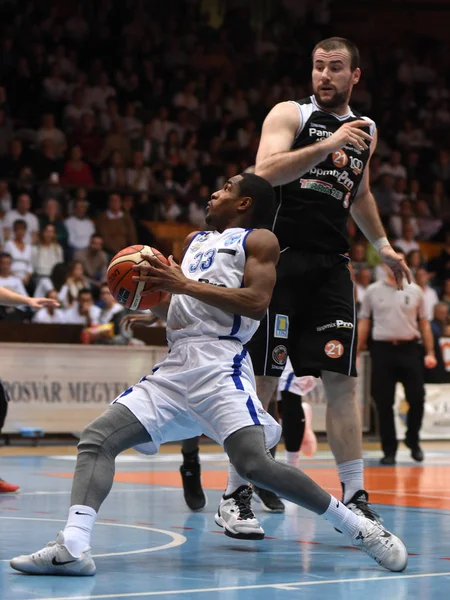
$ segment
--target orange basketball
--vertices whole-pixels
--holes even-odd
[[[166,264],[169,264],[167,259],[156,249],[145,245],[134,245],[126,248],[117,253],[112,259],[108,267],[107,276],[107,282],[111,293],[117,301],[125,307],[134,310],[141,310],[148,309],[158,304],[164,300],[167,294],[164,292],[157,291],[152,294],[141,296],[142,291],[147,291],[151,289],[151,284],[135,281],[131,278],[139,274],[132,267],[139,265],[147,266],[149,263],[143,259],[141,253],[144,252],[151,254]]]

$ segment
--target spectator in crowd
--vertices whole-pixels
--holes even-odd
[[[402,250],[402,252],[406,255],[413,250],[420,250],[419,244],[417,242],[414,238],[414,224],[407,220],[402,225],[402,236],[395,241],[395,245]]]
[[[124,189],[127,185],[127,170],[122,156],[120,152],[117,150],[111,154],[109,167],[103,168],[101,180],[103,186],[116,189]]]
[[[350,252],[350,257],[353,269],[357,271],[358,270],[368,268],[369,266],[366,256],[366,243],[362,242],[353,242]]]
[[[103,163],[110,158],[113,152],[117,151],[120,153],[123,163],[126,164],[131,156],[131,148],[130,143],[124,134],[124,129],[122,119],[118,119],[112,122],[110,133],[106,136],[104,144],[98,162]]]
[[[437,362],[436,367],[429,372],[426,372],[426,383],[450,383],[450,378],[449,374],[446,370],[441,348],[440,341],[441,337],[450,337],[449,310],[449,306],[439,301],[434,307],[433,318],[431,322],[431,328],[434,340],[434,346]]]
[[[123,310],[123,306],[121,305],[115,300],[110,291],[107,283],[103,283],[100,287],[100,300],[99,302],[101,310],[99,317],[99,324],[105,324],[110,323],[115,315]]]
[[[402,159],[401,154],[399,150],[393,150],[389,162],[383,164],[380,170],[380,174],[389,174],[394,180],[398,178],[407,179],[407,171],[404,165],[400,164]]]
[[[448,304],[444,302],[439,302],[434,306],[433,317],[431,324],[432,330],[434,334],[437,338],[443,337],[449,335],[450,331],[448,330],[450,323],[449,316],[450,312],[450,308]]]
[[[89,246],[83,249],[77,250],[74,255],[74,259],[82,264],[85,277],[91,285],[97,286],[106,279],[106,275],[108,264],[108,258],[103,249],[103,240],[101,236],[95,233],[94,233],[91,238]]]
[[[160,207],[160,219],[164,221],[176,221],[180,218],[182,214],[182,210],[177,200],[176,195],[172,192],[167,192]]]
[[[425,314],[427,319],[432,320],[434,312],[434,308],[437,303],[438,305],[439,299],[436,290],[429,285],[432,275],[423,267],[419,267],[415,274],[415,281],[420,288],[422,289],[423,293]]]
[[[40,232],[39,241],[37,245],[32,248],[32,260],[34,277],[36,281],[43,277],[50,277],[53,269],[56,264],[63,262],[63,250],[56,238],[56,231],[55,226],[51,223],[47,223]]]
[[[372,273],[371,269],[367,268],[360,268],[356,273],[356,293],[357,301],[358,305],[361,305],[364,299],[365,293],[368,287],[372,281]]]
[[[25,241],[27,229],[27,224],[25,220],[19,219],[13,222],[13,238],[7,241],[4,246],[4,252],[8,253],[12,259],[12,274],[17,277],[27,286],[30,281],[31,276],[33,272],[32,253],[32,246]]]
[[[32,323],[49,324],[62,324],[66,323],[65,313],[64,309],[58,308],[51,305],[39,309],[33,316],[32,319]],[[58,294],[56,290],[52,289],[45,294],[45,298],[49,298],[54,300],[58,300]]]
[[[0,286],[23,296],[28,297],[29,295],[25,288],[21,279],[13,275],[11,267],[12,263],[12,258],[8,253],[2,252],[0,255]],[[19,320],[21,321],[25,319],[27,315],[27,309],[26,305],[13,307],[2,307],[6,319],[14,321]]]
[[[116,91],[114,87],[110,85],[108,74],[104,71],[102,71],[97,79],[96,85],[88,88],[86,102],[88,106],[97,111],[104,112],[107,110],[107,103],[109,99],[113,99],[116,95]]]
[[[142,134],[143,128],[143,123],[136,116],[136,106],[134,102],[130,102],[126,105],[123,119],[124,131],[125,136],[130,140],[138,139]]]
[[[99,159],[103,145],[103,141],[97,129],[95,116],[88,112],[83,114],[78,125],[75,128],[71,137],[71,142],[72,146],[79,146],[89,165],[98,165]]]
[[[32,244],[36,243],[39,229],[39,222],[36,216],[30,212],[31,204],[31,197],[27,194],[20,194],[17,200],[17,204],[16,208],[9,211],[5,214],[4,223],[4,234],[5,240],[9,239],[12,233],[13,223],[17,220],[25,221],[27,227],[24,242],[28,244]]]
[[[63,172],[64,162],[60,156],[57,153],[55,149],[55,145],[52,139],[45,139],[42,143],[34,159],[33,164],[34,171],[37,181],[43,181],[48,179],[52,173],[56,173],[60,174]]]
[[[205,222],[205,212],[206,204],[203,198],[199,196],[197,199],[192,198],[187,207],[188,213],[188,222],[196,228],[200,230],[204,230],[207,226]]]
[[[395,238],[400,238],[402,233],[403,224],[406,222],[410,223],[412,227],[414,237],[418,235],[419,231],[419,228],[413,212],[411,201],[404,199],[399,206],[399,210],[398,214],[394,214],[390,217],[389,222],[389,228]]]
[[[126,169],[126,183],[128,188],[135,192],[149,192],[154,183],[153,175],[150,167],[144,165],[144,156],[143,152],[135,151],[133,154],[133,159],[132,166]]]
[[[416,221],[418,229],[418,238],[422,240],[430,240],[440,231],[443,225],[443,220],[436,218],[434,218],[428,205],[424,199],[418,199],[416,206],[416,214],[418,215]]]
[[[70,151],[70,156],[68,161],[66,161],[61,181],[64,185],[73,186],[93,186],[95,182],[90,167],[83,159],[82,151],[80,146],[74,146]]]
[[[440,149],[436,160],[432,163],[431,168],[432,173],[435,178],[441,181],[445,184],[450,182],[450,153],[445,149]]]
[[[450,279],[446,279],[444,282],[443,289],[440,299],[440,300],[448,305],[448,306],[450,310]]]
[[[76,296],[76,300],[70,307],[65,310],[65,322],[68,324],[75,324],[82,325],[85,327],[90,327],[94,325],[98,325],[101,312],[100,308],[94,304],[92,293],[89,288],[81,288]]]
[[[68,245],[72,252],[81,249],[88,248],[90,240],[95,231],[95,226],[93,221],[87,216],[88,204],[84,199],[79,199],[74,202],[73,211],[73,215],[65,220],[65,226],[68,232]]]
[[[47,113],[42,116],[41,127],[38,131],[36,140],[39,145],[43,143],[46,140],[51,140],[54,145],[55,151],[58,157],[62,157],[66,148],[66,138],[63,132],[55,126],[55,120],[54,115],[50,113]]]
[[[373,194],[377,204],[380,215],[385,223],[393,211],[394,201],[393,183],[395,181],[390,173],[381,173],[380,176],[373,189]]]
[[[42,231],[47,224],[52,224],[55,230],[56,238],[57,243],[64,249],[67,245],[68,235],[67,229],[61,216],[61,207],[58,201],[53,198],[49,198],[44,202],[43,211],[40,216],[39,219],[40,230]]]
[[[133,152],[142,152],[145,165],[153,165],[162,159],[161,150],[161,143],[158,142],[154,136],[153,131],[153,122],[149,122],[143,125],[143,131],[141,135],[131,140],[131,145]]]
[[[63,120],[66,131],[71,132],[78,127],[82,118],[86,114],[92,114],[92,110],[86,104],[84,92],[82,88],[76,87],[72,92],[70,104],[66,105],[63,115]]]
[[[406,259],[408,265],[410,269],[414,278],[418,269],[425,264],[425,260],[423,255],[421,251],[416,249],[417,250],[412,250],[407,254]]]
[[[133,221],[129,215],[123,212],[122,207],[122,201],[120,195],[116,194],[111,194],[108,199],[108,206],[107,210],[100,214],[97,219],[97,230],[103,239],[105,250],[113,255],[126,247],[137,243],[137,238],[136,229]]]
[[[71,307],[78,297],[80,290],[87,288],[89,288],[89,284],[85,276],[82,263],[79,261],[72,261],[69,266],[66,279],[58,294],[58,297],[63,307]]]
[[[24,166],[29,163],[28,157],[23,148],[23,142],[19,139],[14,139],[10,142],[9,149],[9,153],[5,156],[0,158],[0,175],[8,179],[16,179]]]
[[[152,131],[154,139],[161,144],[165,143],[167,136],[170,131],[174,129],[174,123],[169,120],[169,112],[167,106],[162,105],[160,108],[155,119],[153,120],[153,124]]]
[[[3,215],[12,209],[12,198],[11,194],[9,190],[8,182],[4,180],[0,180],[0,213]]]

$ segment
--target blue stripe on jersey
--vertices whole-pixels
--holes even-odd
[[[247,256],[246,245],[246,241],[249,234],[250,233],[255,230],[253,229],[249,229],[251,230],[247,230],[243,238],[242,239],[242,246],[244,250],[245,254],[246,258]]]
[[[232,376],[236,389],[244,390],[243,384],[240,378],[241,374],[242,374],[241,369],[242,362],[245,357],[248,351],[244,348],[241,354],[235,355],[233,359],[233,366],[232,364],[233,371]]]
[[[230,333],[230,336],[233,336],[237,334],[240,328],[241,324],[241,316],[236,314],[235,313],[234,317],[232,329]]]
[[[246,405],[252,419],[256,426],[257,425],[261,425],[260,421],[259,421],[255,407],[253,402],[251,396],[249,396]]]
[[[285,391],[289,391],[290,386],[294,377],[294,372],[291,372],[288,377],[286,381],[285,387]]]
[[[121,398],[129,394],[133,391],[133,386],[131,386],[119,395],[113,402],[114,403]]]

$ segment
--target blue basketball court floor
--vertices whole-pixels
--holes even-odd
[[[162,598],[240,600],[291,599],[374,600],[449,599],[450,593],[450,450],[434,445],[427,448],[426,461],[423,465],[414,464],[405,450],[400,453],[397,467],[378,467],[379,451],[366,451],[367,486],[387,526],[403,538],[410,552],[409,565],[405,572],[397,574],[386,571],[361,552],[348,546],[347,541],[327,523],[289,502],[285,515],[269,515],[255,503],[255,510],[266,532],[265,541],[235,541],[225,536],[214,522],[214,515],[226,477],[226,457],[211,446],[202,447],[203,479],[209,502],[203,513],[191,513],[184,504],[178,471],[180,455],[178,447],[165,448],[165,452],[151,459],[129,452],[118,458],[115,486],[100,513],[93,535],[93,549],[98,573],[93,578],[35,577],[16,573],[7,563],[12,556],[36,551],[52,540],[64,525],[69,503],[71,479],[75,463],[74,448],[37,448],[20,455],[12,448],[3,449],[0,460],[0,477],[22,486],[20,494],[0,496],[0,600],[74,600]],[[314,458],[301,461],[307,473],[334,494],[339,496],[339,484],[330,454],[323,450]]]

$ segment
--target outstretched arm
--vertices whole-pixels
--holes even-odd
[[[6,288],[0,287],[0,305],[9,306],[14,306],[27,305],[33,308],[41,308],[45,306],[59,306],[59,302],[55,300],[46,298],[31,298],[27,296],[22,295],[12,291]]]
[[[249,232],[246,242],[247,259],[244,274],[244,288],[227,288],[196,281],[188,278],[184,275],[179,265],[174,262],[173,257],[169,257],[169,265],[164,264],[156,258],[142,253],[142,257],[152,265],[148,267],[139,267],[140,274],[135,276],[136,280],[154,284],[152,291],[160,290],[169,292],[173,294],[184,294],[230,313],[237,314],[259,320],[263,318],[269,305],[276,278],[276,267],[279,257],[279,245],[277,239],[273,233],[264,229]]]

